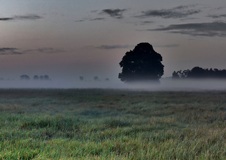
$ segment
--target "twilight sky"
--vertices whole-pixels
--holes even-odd
[[[17,77],[22,74],[48,74],[54,78],[66,77],[74,80],[81,75],[90,79],[97,75],[101,78],[117,79],[118,73],[122,71],[118,64],[126,51],[134,49],[135,45],[141,42],[148,42],[152,44],[156,52],[162,54],[165,71],[164,77],[170,76],[174,70],[189,69],[197,65],[206,68],[226,68],[226,0],[131,0],[0,0],[0,73],[1,77]]]

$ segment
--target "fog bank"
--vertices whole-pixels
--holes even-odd
[[[210,80],[212,79],[204,80],[173,80],[169,78],[170,79],[162,79],[161,78],[160,83],[144,83],[146,82],[133,83],[127,84],[120,81],[83,81],[61,80],[51,80],[45,81],[23,80],[4,80],[0,81],[0,88],[4,89],[19,88],[42,88],[49,89],[47,88],[58,89],[76,89],[76,88],[80,89],[84,88],[85,89],[93,88],[110,89],[127,89],[134,90],[155,91],[198,91],[213,90],[226,91],[226,80]]]

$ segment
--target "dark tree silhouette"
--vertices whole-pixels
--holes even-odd
[[[94,80],[97,81],[99,81],[99,77],[98,76],[94,76]]]
[[[35,80],[39,80],[39,76],[38,75],[34,75],[33,79]]]
[[[44,80],[50,80],[50,79],[48,75],[45,75],[43,76]]]
[[[34,75],[33,79],[36,80],[50,80],[50,77],[47,75],[43,75],[37,76],[39,75]]]
[[[44,80],[44,75],[41,75],[39,76],[40,80]]]
[[[84,81],[84,77],[82,76],[79,77],[80,81]]]
[[[30,80],[30,77],[27,75],[21,75],[20,78],[22,80]]]
[[[127,52],[126,53],[122,59],[123,60],[119,63],[122,68],[122,73],[119,73],[119,79],[120,79],[125,82],[144,81],[159,81],[164,72],[164,65],[160,62],[162,61],[162,57],[159,53],[155,52],[152,46],[148,43],[139,43],[134,49],[134,50]]]
[[[183,79],[187,78],[194,79],[213,78],[219,78],[217,79],[221,78],[222,80],[222,78],[226,79],[226,71],[224,68],[223,70],[215,69],[209,68],[211,69],[204,69],[200,67],[197,66],[195,67],[190,70],[189,69],[182,71],[183,70],[178,71],[174,71],[172,74],[172,78],[175,79]]]
[[[192,68],[191,72],[190,70],[188,76],[186,77],[193,78],[207,78],[208,76],[208,71],[203,69],[204,68],[199,67],[196,67]]]
[[[172,73],[172,78],[175,79],[179,79],[180,77],[179,78],[179,73],[175,71]]]

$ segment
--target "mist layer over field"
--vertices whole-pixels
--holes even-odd
[[[113,89],[127,89],[136,90],[157,91],[189,91],[210,90],[226,90],[226,80],[210,80],[212,79],[204,80],[178,80],[166,79],[162,79],[161,78],[160,83],[143,82],[135,83],[129,83],[129,84],[118,81],[82,81],[60,80],[39,81],[27,80],[10,80],[6,81],[6,80],[0,82],[0,88],[59,88],[59,89],[63,88],[67,89],[74,88],[92,88]]]
[[[150,84],[144,83],[140,83],[136,85],[132,86],[133,87],[138,89],[154,91],[193,91],[218,90],[226,90],[226,80],[214,79],[193,80],[178,80],[166,79],[162,79],[159,84],[154,84],[156,83]]]

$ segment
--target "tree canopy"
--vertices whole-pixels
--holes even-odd
[[[123,57],[121,62],[119,63],[122,68],[122,72],[119,74],[118,78],[125,82],[144,81],[159,81],[164,72],[164,65],[160,62],[162,61],[162,57],[159,53],[155,52],[152,45],[148,43],[140,43],[131,51],[125,53],[124,57]]]
[[[195,67],[190,70],[189,69],[182,71],[183,70],[178,71],[174,71],[172,75],[172,78],[177,79],[181,79],[190,78],[195,79],[212,78],[224,78],[225,80],[226,76],[226,70],[224,69],[222,70],[214,68],[216,69],[209,68],[211,69],[204,69],[200,67],[197,66]]]

